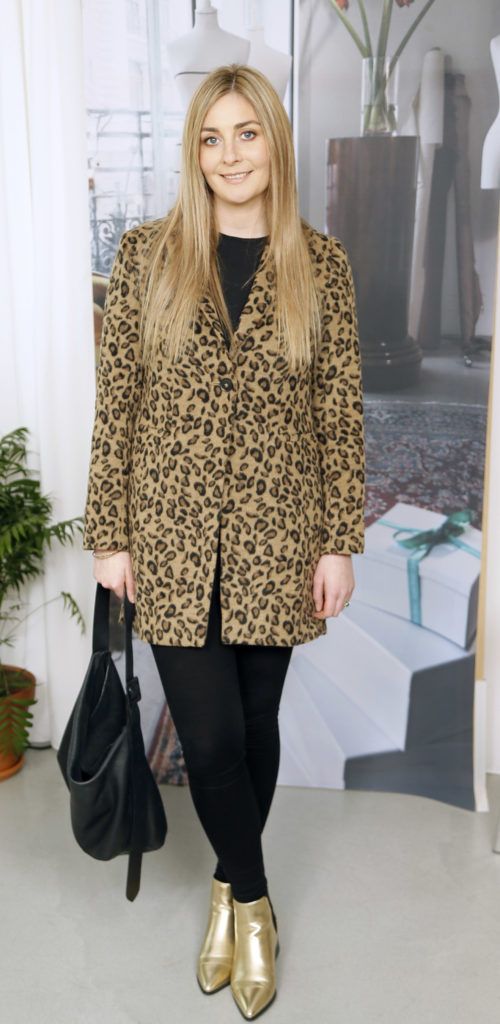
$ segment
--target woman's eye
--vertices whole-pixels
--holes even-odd
[[[256,137],[257,133],[253,130],[248,129],[242,132],[242,136],[247,136]],[[203,138],[203,143],[207,143],[211,145],[213,142],[217,142],[217,137],[213,136]],[[249,140],[247,139],[246,141],[251,141],[251,139]]]

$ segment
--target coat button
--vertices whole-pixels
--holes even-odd
[[[227,377],[225,377],[220,379],[220,385],[226,390],[231,390],[233,387],[233,383],[231,379]]]

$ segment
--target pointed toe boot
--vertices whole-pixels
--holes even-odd
[[[244,1017],[249,1020],[253,1020],[268,1007],[276,995],[275,958],[279,951],[279,945],[276,918],[267,895],[250,902],[240,902],[233,898],[235,938],[233,965],[231,975],[231,991],[237,1005]]]
[[[229,882],[222,882],[212,877],[209,917],[197,965],[197,980],[203,992],[207,994],[212,994],[228,984],[230,980],[234,949],[234,916],[231,886]]]

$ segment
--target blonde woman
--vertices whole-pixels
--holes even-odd
[[[195,970],[202,991],[210,995],[228,984],[242,1015],[253,1020],[276,996],[275,958],[279,948],[277,918],[268,892],[261,838],[275,790],[280,754],[278,708],[293,647],[324,635],[327,617],[339,615],[355,589],[351,553],[364,550],[364,468],[363,401],[354,286],[349,260],[343,243],[312,228],[299,214],[291,127],[281,101],[267,78],[250,66],[232,65],[218,68],[203,80],[190,104],[185,121],[178,200],[165,217],[124,232],[118,249],[106,297],[85,518],[84,546],[95,550],[94,577],[122,599],[125,591],[135,603],[134,629],[150,645],[184,754],[192,798],[201,823],[218,859],[211,883],[209,915]]]

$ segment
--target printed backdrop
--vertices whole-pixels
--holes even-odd
[[[294,649],[280,707],[281,759],[277,784],[417,793],[473,810],[473,708],[487,406],[492,326],[494,233],[476,242],[492,195],[480,190],[481,145],[496,110],[495,79],[489,72],[490,4],[463,11],[460,27],[453,18],[453,0],[434,5],[400,57],[396,134],[363,138],[360,127],[361,57],[330,3],[260,4],[267,45],[291,53],[294,65],[285,103],[295,131],[301,212],[317,228],[342,239],[351,257],[356,290],[364,386],[367,469],[365,553],[353,556],[356,588],[349,608],[328,623],[328,635]],[[164,48],[191,26],[191,5],[176,4],[175,19],[160,2],[162,39],[151,41],[143,3],[135,3],[132,23],[123,0],[85,0],[89,109],[89,185],[97,348],[108,272],[123,229],[166,212],[176,194],[175,150],[181,136],[183,115]],[[149,759],[159,783],[187,784],[184,758],[148,646],[135,638],[136,658],[143,693],[141,715]],[[249,27],[245,4],[216,4],[221,27],[243,36]],[[158,109],[163,110],[164,162],[168,172],[168,191],[153,185],[159,170],[152,141]],[[409,27],[410,11],[394,10],[391,41],[395,48]],[[374,29],[380,19],[381,3],[373,0],[366,5]],[[121,634],[115,623],[114,640],[119,663]],[[343,100],[324,104],[325,90]],[[357,11],[345,6],[358,32]],[[149,75],[153,59],[162,76]],[[139,146],[139,125],[147,135]]]

